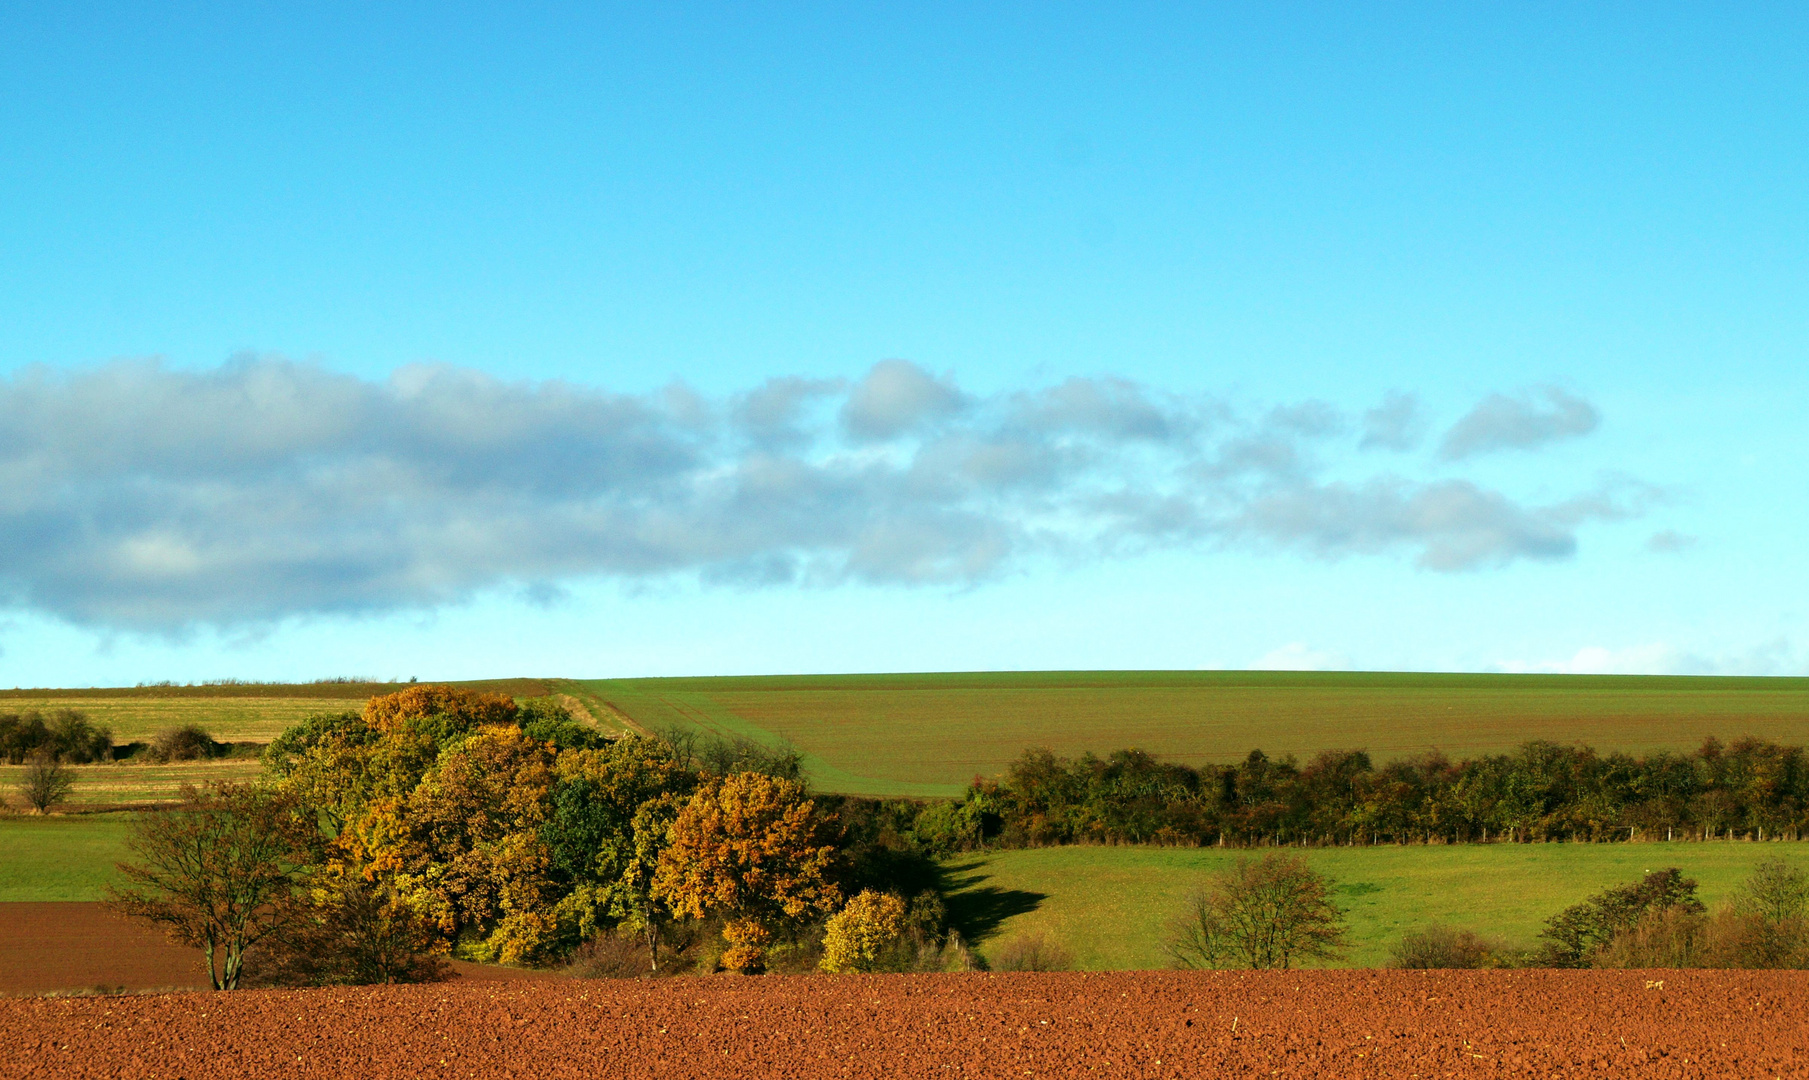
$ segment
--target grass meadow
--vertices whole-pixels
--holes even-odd
[[[36,817],[0,816],[0,902],[101,901],[105,886],[118,880],[114,865],[127,857],[123,839],[134,815],[124,813],[40,816]]]
[[[1779,857],[1809,868],[1809,843],[1708,842],[1702,843],[1451,845],[1292,849],[1333,879],[1352,934],[1346,965],[1379,966],[1386,962],[1389,946],[1405,932],[1435,921],[1463,927],[1519,945],[1531,945],[1545,918],[1607,886],[1637,879],[1646,871],[1674,865],[1699,881],[1699,896],[1711,906],[1726,897],[1763,857]],[[1240,858],[1261,856],[1261,851],[1143,847],[1071,846],[982,853],[948,860],[945,869],[955,889],[950,912],[984,932],[978,950],[985,956],[1017,936],[1036,934],[1065,945],[1083,970],[1163,968],[1170,965],[1162,947],[1166,926],[1205,875]]]
[[[1809,679],[1355,673],[1207,672],[1060,672],[608,680],[560,682],[599,716],[620,716],[649,731],[670,725],[767,742],[787,740],[804,753],[813,781],[821,790],[881,796],[954,796],[976,775],[995,776],[1028,747],[1045,746],[1065,755],[1133,747],[1196,766],[1239,759],[1252,748],[1304,757],[1327,748],[1366,748],[1378,761],[1437,748],[1455,758],[1508,750],[1528,740],[1585,741],[1602,750],[1694,749],[1708,735],[1729,739],[1749,734],[1795,744],[1809,742]]]

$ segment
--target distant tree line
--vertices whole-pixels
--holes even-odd
[[[1276,761],[1255,750],[1237,764],[1191,767],[1132,750],[1068,758],[1041,749],[1027,752],[998,780],[976,780],[960,801],[925,805],[908,829],[930,851],[1088,843],[1332,845],[1413,842],[1754,838],[1798,838],[1809,823],[1809,761],[1802,748],[1746,737],[1727,745],[1710,737],[1693,753],[1602,754],[1587,746],[1531,741],[1514,752],[1454,761],[1436,751],[1376,765],[1364,750],[1324,751],[1303,765],[1290,757]]]

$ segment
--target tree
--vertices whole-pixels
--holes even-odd
[[[27,759],[17,786],[21,795],[37,814],[41,815],[66,800],[75,784],[74,773],[49,749],[40,749],[31,754]]]
[[[132,825],[125,845],[136,861],[117,865],[132,886],[109,890],[114,910],[163,925],[174,941],[203,949],[214,990],[237,989],[247,949],[266,941],[274,942],[303,923],[308,909],[297,889],[317,851],[318,834],[313,817],[288,800],[246,785],[222,783],[201,791],[184,784],[177,809],[139,817]]]
[[[876,971],[885,955],[900,939],[905,929],[906,906],[898,896],[865,889],[826,922],[824,944],[825,954],[820,966],[827,973]]]
[[[516,727],[487,726],[444,751],[433,768],[390,819],[388,806],[377,807],[378,822],[365,831],[380,850],[393,838],[394,850],[376,865],[381,873],[394,863],[396,892],[407,902],[433,914],[445,936],[470,940],[473,958],[513,963],[536,960],[554,943],[557,927],[554,917],[549,852],[538,832],[547,817],[553,757],[547,745],[525,737]]]
[[[731,970],[760,971],[772,919],[795,919],[814,911],[832,911],[841,892],[828,876],[835,848],[820,841],[816,808],[799,783],[755,773],[740,773],[704,782],[674,819],[658,863],[652,890],[677,916],[699,918],[718,912],[729,917],[723,936],[731,945],[722,960]]]
[[[1271,853],[1256,861],[1241,859],[1233,866],[1216,874],[1190,898],[1186,912],[1172,924],[1167,949],[1178,964],[1187,967],[1217,967],[1225,964],[1256,969],[1287,969],[1300,960],[1333,958],[1341,952],[1346,934],[1340,911],[1330,898],[1330,881],[1314,871],[1301,857]]]

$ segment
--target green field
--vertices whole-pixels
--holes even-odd
[[[1699,896],[1711,906],[1726,897],[1762,858],[1779,857],[1809,868],[1809,843],[1714,843],[1473,845],[1308,849],[1297,852],[1338,883],[1337,900],[1346,910],[1353,946],[1345,962],[1356,967],[1385,964],[1389,945],[1406,931],[1438,921],[1521,945],[1531,945],[1545,918],[1605,887],[1638,879],[1645,871],[1675,865],[1699,881]],[[1018,935],[1038,934],[1066,945],[1080,968],[1095,970],[1168,967],[1162,944],[1166,925],[1205,874],[1236,859],[1262,854],[1214,849],[1073,846],[987,853],[948,861],[948,878],[958,888],[950,902],[951,914],[981,931],[979,950],[984,956]]]
[[[1694,749],[1709,734],[1729,739],[1749,734],[1796,744],[1809,742],[1809,679],[1357,673],[1199,672],[1057,672],[559,681],[600,717],[618,715],[647,730],[673,725],[769,742],[787,740],[803,752],[813,780],[821,790],[878,795],[957,796],[971,777],[996,775],[1028,747],[1047,746],[1064,755],[1133,747],[1190,764],[1234,761],[1253,748],[1305,757],[1327,748],[1366,748],[1379,761],[1436,747],[1455,758],[1508,750],[1528,740],[1585,741],[1602,750]]]
[[[128,813],[41,817],[0,817],[0,902],[92,901],[104,899],[103,887],[119,880],[113,865],[125,858],[124,839],[133,816]]]

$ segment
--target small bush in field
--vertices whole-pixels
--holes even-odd
[[[1178,966],[1196,968],[1228,966],[1255,969],[1288,969],[1300,960],[1334,958],[1342,952],[1347,934],[1340,909],[1331,900],[1331,882],[1316,872],[1299,856],[1270,853],[1257,860],[1245,859],[1213,875],[1189,897],[1188,907],[1171,923],[1166,947]]]
[[[144,755],[149,761],[160,764],[176,761],[194,761],[218,756],[222,748],[221,744],[215,742],[210,733],[197,725],[190,724],[178,728],[168,729],[157,736]]]
[[[42,815],[66,800],[74,786],[74,774],[48,749],[39,749],[28,758],[17,785],[20,794],[35,813]]]
[[[839,912],[829,918],[825,928],[823,970],[830,972],[871,972],[879,969],[887,955],[899,941],[904,931],[907,911],[904,902],[896,896],[866,889],[856,896]]]
[[[991,958],[991,969],[998,971],[1067,971],[1073,968],[1073,956],[1065,947],[1039,934],[1027,934],[1004,943]]]
[[[1399,969],[1474,969],[1501,966],[1500,956],[1503,950],[1490,944],[1472,931],[1435,924],[1403,936],[1391,949],[1390,966]]]
[[[1752,874],[1735,893],[1732,903],[1736,910],[1755,915],[1772,922],[1809,918],[1809,872],[1773,857],[1757,863]]]

